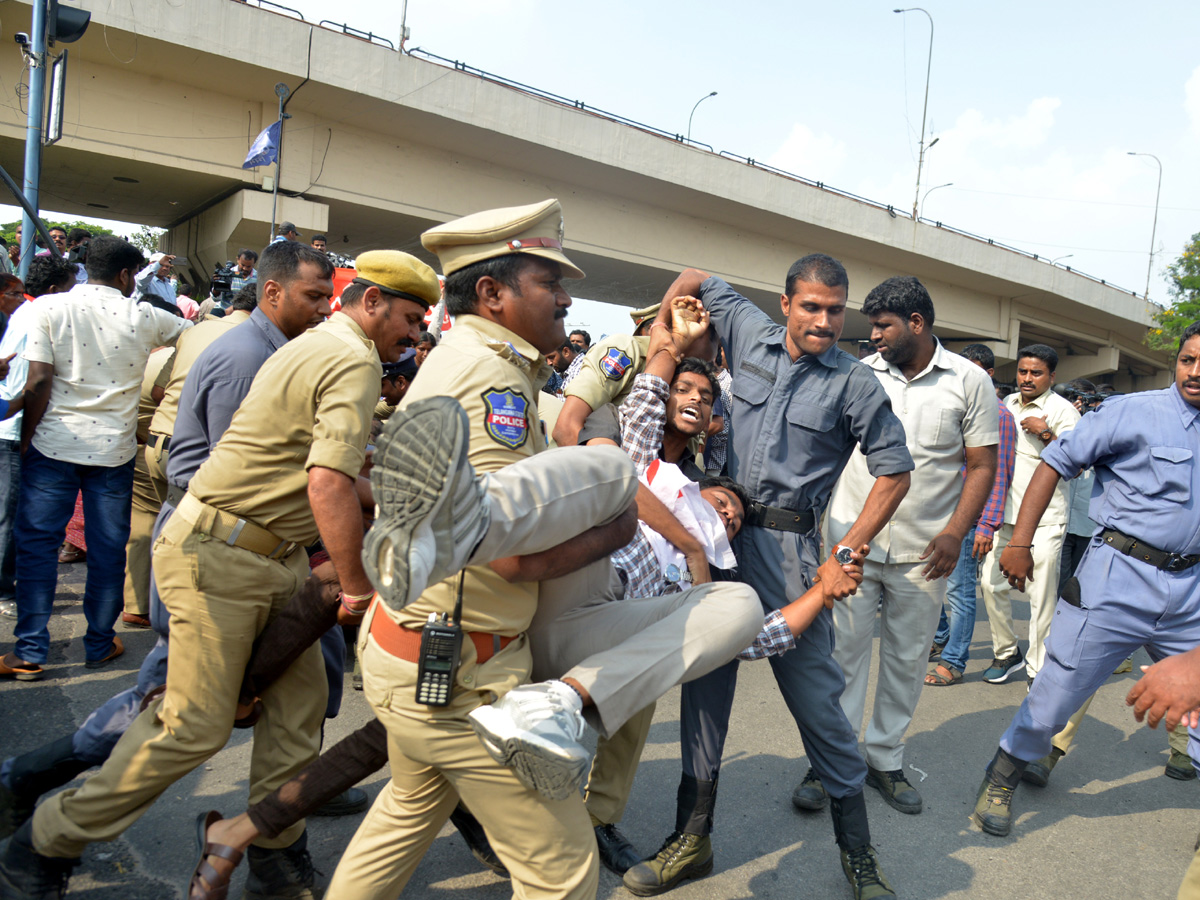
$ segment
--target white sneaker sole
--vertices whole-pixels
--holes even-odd
[[[511,768],[521,782],[549,800],[563,800],[578,792],[590,765],[590,756],[581,744],[576,746],[577,753],[538,739],[536,735],[501,734],[501,726],[511,727],[511,720],[506,716],[497,713],[488,706],[483,706],[468,714],[471,724],[489,754],[498,764]]]
[[[461,406],[450,397],[438,396],[419,401],[389,418],[377,443],[370,478],[379,516],[364,538],[363,563],[371,582],[389,607],[399,610],[416,599],[427,585],[437,554],[431,522],[453,495],[451,482],[465,463],[469,421]]]

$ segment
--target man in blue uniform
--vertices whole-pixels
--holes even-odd
[[[735,545],[741,579],[756,589],[767,611],[781,608],[805,593],[817,576],[842,599],[856,587],[832,553],[822,563],[817,522],[855,446],[861,447],[874,482],[860,516],[841,540],[848,549],[869,544],[905,496],[914,464],[906,445],[904,430],[879,382],[866,367],[836,347],[844,322],[848,283],[844,266],[829,256],[814,253],[795,262],[788,272],[780,307],[788,324],[782,327],[720,279],[694,269],[683,272],[665,296],[697,295],[709,313],[728,358],[734,399],[727,465],[729,476],[744,486],[753,501]],[[867,767],[857,751],[857,737],[839,703],[846,682],[832,655],[834,638],[831,613],[824,609],[788,653],[770,659],[779,688],[797,724],[813,771],[832,799],[830,806],[845,873],[857,899],[895,896],[878,867],[870,839],[863,789]],[[736,661],[684,686],[681,722],[684,770],[676,828],[701,819],[711,823],[719,766],[736,680]],[[663,882],[676,881],[685,867],[699,875],[712,865],[708,836],[696,845],[696,859],[678,859],[663,871]],[[818,810],[825,802],[817,785],[817,805]]]
[[[1011,798],[1026,766],[1050,753],[1051,739],[1132,650],[1144,645],[1154,660],[1186,652],[1200,644],[1200,516],[1194,503],[1200,494],[1200,470],[1196,457],[1200,441],[1200,325],[1200,321],[1186,328],[1179,345],[1174,386],[1129,397],[1113,397],[1047,448],[1026,492],[1011,541],[999,561],[1012,586],[1023,592],[1033,566],[1028,544],[1060,478],[1071,479],[1090,466],[1097,475],[1088,515],[1098,526],[1073,577],[1064,586],[1047,642],[1045,664],[1001,741],[980,789],[973,817],[986,833],[1003,836],[1011,829]],[[1198,730],[1190,730],[1189,752],[1194,761],[1200,756]]]

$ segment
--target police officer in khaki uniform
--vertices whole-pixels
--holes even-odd
[[[378,397],[382,360],[392,361],[417,337],[426,310],[440,294],[435,273],[413,257],[394,251],[375,251],[358,257],[358,277],[342,296],[342,312],[283,347],[261,368],[229,428],[190,482],[188,492],[154,544],[154,575],[164,606],[171,613],[171,664],[163,699],[146,708],[115,747],[109,759],[78,791],[60,792],[38,808],[30,831],[10,842],[6,866],[20,866],[25,881],[49,884],[64,877],[88,842],[112,840],[134,822],[172,783],[217,752],[226,743],[254,638],[309,576],[303,547],[320,537],[335,564],[347,605],[356,605],[374,594],[360,559],[363,530],[356,480],[365,458],[371,413]],[[311,646],[261,697],[264,707],[251,757],[250,802],[261,799],[316,758],[327,690],[319,647]],[[311,865],[306,854],[303,821],[251,849],[247,898],[274,897],[285,889],[289,898],[311,898]],[[327,304],[333,289],[327,268],[309,281]],[[15,858],[10,844],[27,837],[27,850]]]
[[[161,393],[158,407],[150,423],[145,452],[146,463],[157,494],[159,508],[167,496],[167,461],[181,394],[188,373],[201,353],[221,335],[250,317],[257,304],[257,285],[252,285],[235,296],[227,316],[205,319],[187,332],[188,342],[178,342],[175,355],[160,373],[154,387]]]

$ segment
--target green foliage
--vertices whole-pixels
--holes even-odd
[[[58,227],[66,230],[69,235],[72,228],[83,228],[89,231],[94,236],[114,233],[110,230],[94,224],[78,221],[45,220],[47,230]],[[0,233],[10,246],[15,242],[16,230],[17,226],[21,224],[21,219],[0,226]]]
[[[148,257],[159,249],[159,237],[165,233],[165,229],[142,225],[134,234],[127,236],[128,240],[137,247]]]
[[[1170,281],[1169,292],[1172,304],[1152,314],[1157,327],[1148,330],[1145,342],[1151,348],[1172,353],[1176,351],[1181,333],[1192,323],[1200,320],[1200,233],[1196,233],[1184,248],[1180,257],[1166,268]]]

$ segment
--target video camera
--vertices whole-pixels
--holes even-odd
[[[1084,414],[1097,408],[1107,395],[1102,393],[1080,390],[1068,383],[1054,385],[1053,390],[1069,402],[1073,403],[1080,402]]]
[[[233,279],[236,273],[235,264],[232,260],[222,265],[217,265],[211,277],[211,294],[216,305],[223,309],[232,302],[234,294],[232,287]]]
[[[86,264],[90,242],[90,239],[85,239],[69,251],[66,256],[66,261],[82,266]]]

